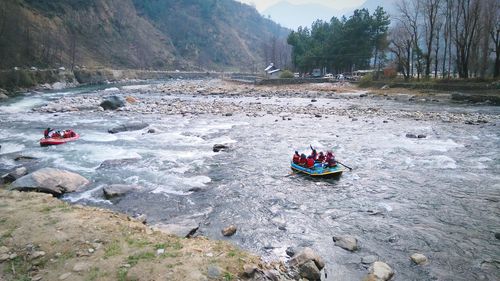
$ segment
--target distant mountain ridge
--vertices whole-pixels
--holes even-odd
[[[372,12],[379,6],[383,7],[387,12],[391,13],[395,11],[395,0],[366,0],[361,6],[354,8],[336,9],[323,5],[314,3],[306,4],[300,4],[296,5],[284,0],[268,8],[261,13],[265,16],[269,16],[278,23],[284,26],[295,30],[299,26],[306,27],[310,27],[314,21],[319,19],[325,21],[330,21],[332,17],[340,18],[343,16],[349,17],[355,9],[360,9],[365,8]]]
[[[266,64],[264,46],[273,38],[285,38],[289,31],[268,19],[264,18],[253,7],[231,0],[24,0],[1,0],[0,5],[0,68],[6,69],[16,66],[29,66],[48,67],[77,65],[75,66],[141,69],[221,70],[244,70],[256,65],[262,66]]]

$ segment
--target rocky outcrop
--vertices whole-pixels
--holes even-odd
[[[133,191],[140,190],[141,188],[140,186],[136,185],[112,184],[114,185],[109,185],[104,187],[103,190],[104,196],[108,199],[109,199],[125,195],[126,194]]]
[[[65,193],[76,191],[89,184],[89,181],[85,178],[75,173],[64,170],[51,168],[43,168],[18,179],[12,183],[12,189],[22,191],[34,191],[48,193],[59,196]]]
[[[335,243],[335,245],[349,251],[354,251],[358,249],[357,239],[355,237],[349,236],[335,236],[334,235],[333,240]]]
[[[143,123],[131,123],[127,124],[124,124],[114,128],[108,130],[109,133],[113,134],[121,132],[132,131],[141,130],[149,126],[149,124]]]
[[[121,107],[125,106],[125,102],[121,97],[115,96],[110,96],[99,105],[105,110],[115,110]]]

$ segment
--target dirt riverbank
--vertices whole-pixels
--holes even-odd
[[[0,280],[208,280],[236,280],[244,277],[244,267],[256,268],[254,279],[259,273],[269,269],[273,266],[263,264],[257,256],[242,251],[229,243],[221,241],[212,241],[202,237],[187,239],[180,238],[157,231],[125,215],[102,209],[68,204],[46,194],[9,191],[1,189],[0,197]],[[279,268],[280,263],[272,265]]]

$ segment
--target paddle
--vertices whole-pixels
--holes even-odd
[[[337,163],[342,165],[343,166],[347,168],[351,171],[352,171],[352,168],[338,161],[336,161]]]

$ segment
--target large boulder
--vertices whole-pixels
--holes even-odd
[[[149,126],[149,124],[145,123],[130,123],[128,124],[123,124],[119,126],[108,130],[109,133],[113,134],[121,132],[141,130]]]
[[[354,251],[358,249],[357,239],[355,237],[349,236],[335,236],[334,235],[333,240],[335,243],[335,245],[349,251]]]
[[[20,167],[11,172],[7,174],[6,174],[1,177],[3,183],[9,183],[13,182],[18,179],[27,174],[27,170],[26,167]]]
[[[365,281],[387,281],[391,279],[393,277],[394,273],[393,269],[388,265],[386,263],[379,261],[377,261],[373,263],[373,264],[369,269],[369,274],[362,280]]]
[[[109,185],[104,187],[103,190],[104,196],[108,199],[124,195],[130,192],[141,189],[141,187],[136,185],[112,184],[114,185]]]
[[[311,281],[320,281],[321,279],[321,273],[314,262],[315,261],[308,261],[308,262],[299,267],[299,273],[301,277]]]
[[[76,191],[89,184],[89,181],[85,178],[75,173],[64,170],[52,168],[43,168],[18,179],[12,183],[12,189],[22,191],[34,191],[48,193],[59,196],[65,193]]]
[[[306,247],[306,248],[302,249],[299,253],[295,254],[289,262],[290,265],[295,267],[299,267],[305,264],[310,261],[314,261],[315,264],[319,270],[323,269],[325,265],[323,259],[310,248]]]
[[[99,105],[105,110],[115,110],[121,107],[125,106],[125,102],[121,97],[115,96],[110,96]]]

